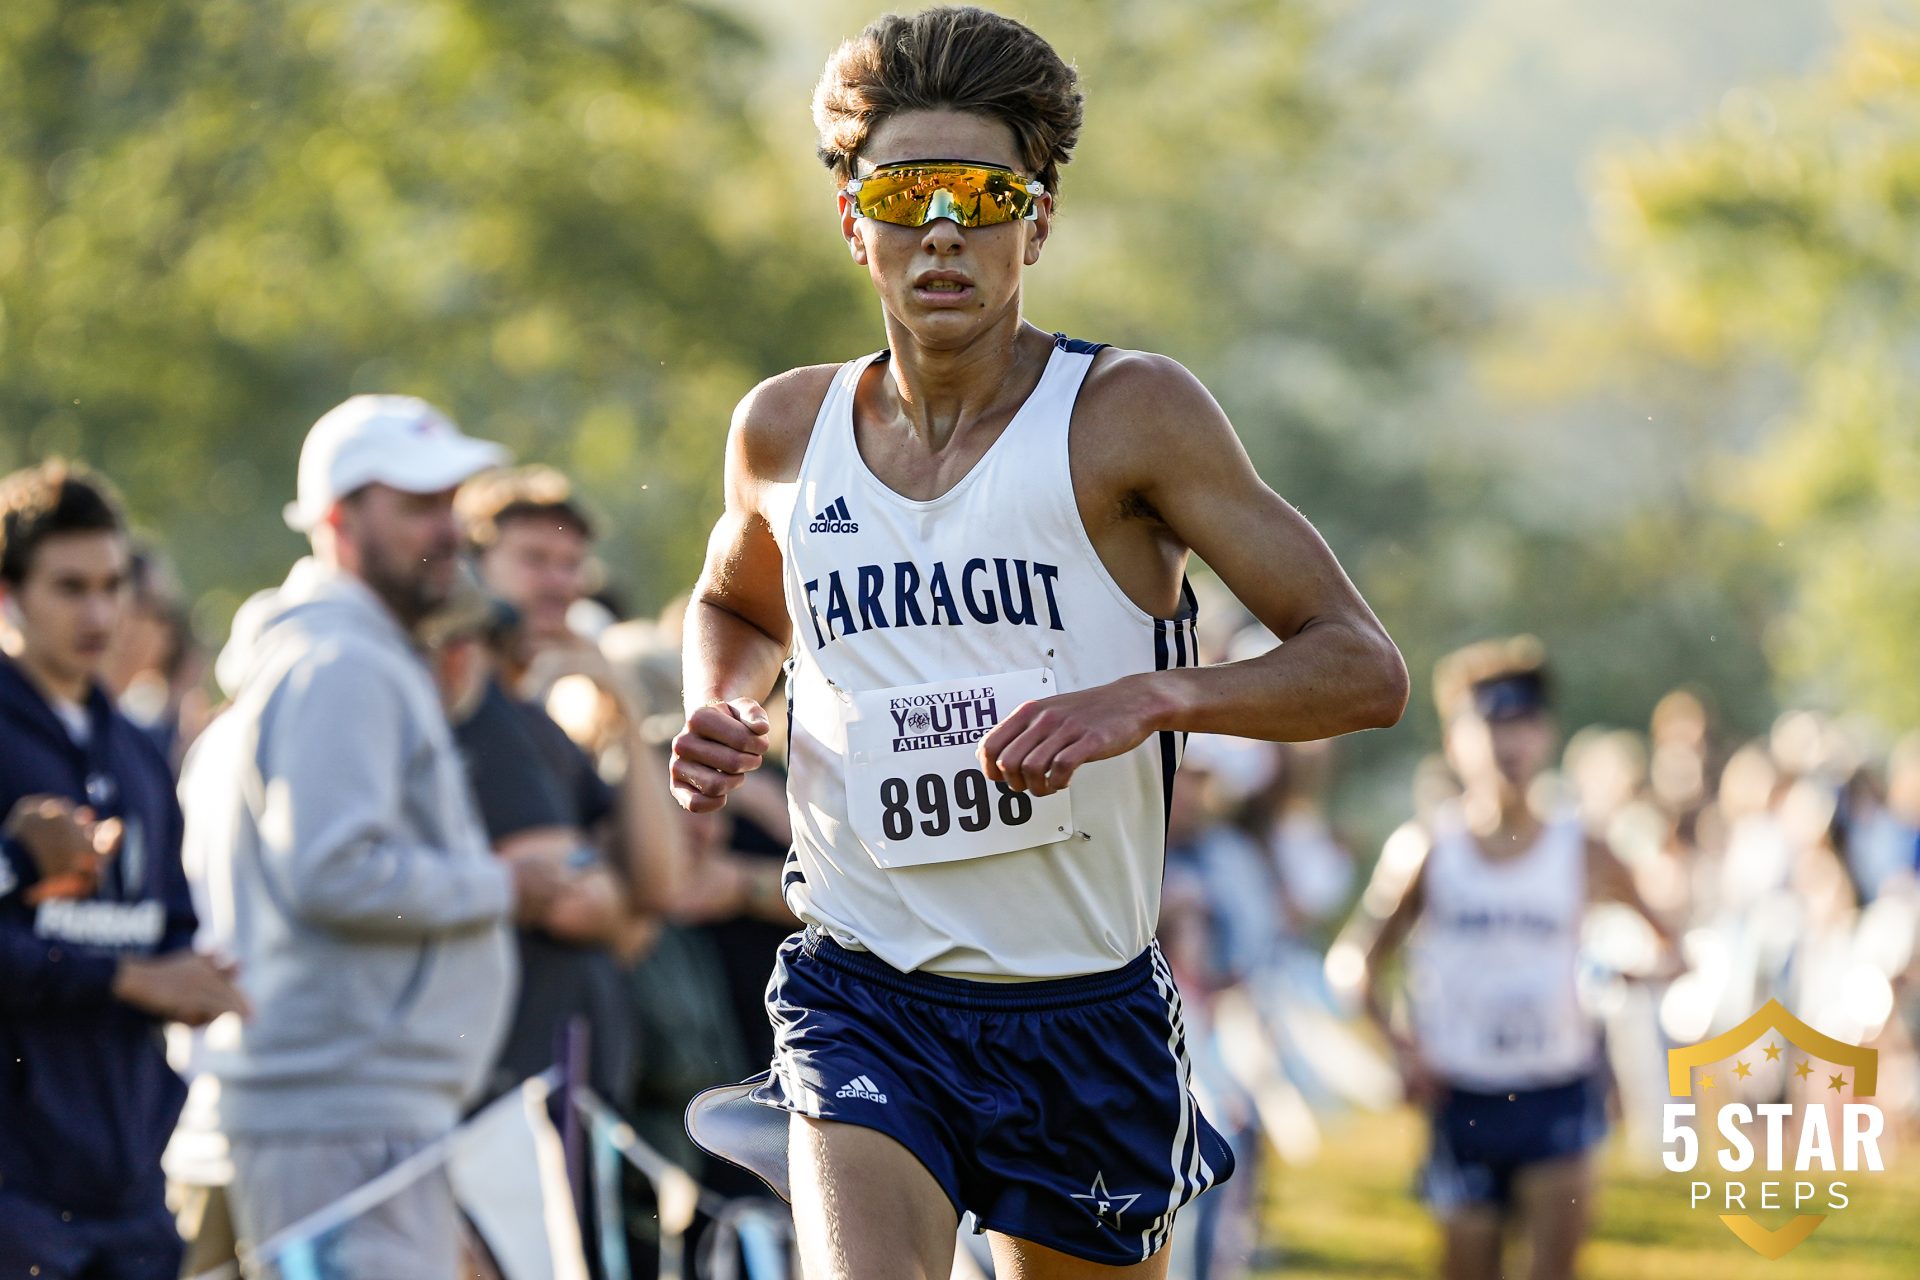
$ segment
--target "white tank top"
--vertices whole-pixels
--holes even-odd
[[[1565,1083],[1586,1073],[1597,1059],[1597,1035],[1577,995],[1578,957],[1586,904],[1585,835],[1576,815],[1557,815],[1525,854],[1498,862],[1482,853],[1456,804],[1438,815],[1424,874],[1424,906],[1410,944],[1409,974],[1417,1034],[1423,1056],[1441,1077],[1461,1087],[1492,1092]]]
[[[1166,809],[1184,735],[1160,733],[1119,757],[1081,766],[1060,800],[1037,802],[986,783],[971,756],[976,740],[1027,698],[1100,686],[1131,674],[1197,663],[1191,591],[1180,620],[1158,620],[1133,604],[1103,566],[1079,518],[1069,464],[1069,423],[1079,388],[1099,347],[1059,338],[1036,388],[984,456],[948,493],[926,502],[904,498],[871,473],[856,448],[852,408],[858,379],[884,352],[843,365],[821,405],[796,484],[783,487],[769,516],[784,559],[785,592],[796,641],[787,666],[791,732],[789,800],[795,842],[784,877],[787,903],[800,918],[847,946],[869,950],[895,968],[983,979],[1042,979],[1110,971],[1147,949],[1157,925],[1165,846]]]

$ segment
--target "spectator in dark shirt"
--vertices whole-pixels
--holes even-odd
[[[515,698],[497,677],[501,652],[513,645],[519,622],[511,606],[489,599],[469,577],[443,611],[422,628],[488,839],[502,858],[549,860],[564,872],[561,889],[539,919],[524,922],[518,932],[521,982],[510,1028],[492,1075],[490,1092],[500,1092],[555,1063],[567,1025],[577,1018],[588,1029],[588,1083],[609,1100],[619,1101],[631,1076],[631,1045],[622,984],[609,948],[632,911],[629,894],[602,857],[615,813],[615,791],[596,774],[591,761],[539,707]]]
[[[487,591],[516,609],[520,622],[513,645],[497,650],[499,682],[520,697],[551,709],[559,705],[549,695],[581,693],[588,709],[580,716],[555,715],[590,755],[600,775],[618,780],[609,863],[627,884],[635,911],[649,916],[673,909],[684,886],[687,862],[682,832],[667,788],[664,757],[640,732],[647,708],[637,705],[594,640],[570,626],[569,614],[586,599],[594,568],[591,553],[596,524],[563,475],[549,468],[535,466],[484,473],[463,485],[458,500],[476,570]]]
[[[181,819],[167,762],[148,736],[114,709],[98,677],[125,606],[129,551],[122,518],[103,485],[54,462],[0,480],[0,596],[4,596],[4,657],[0,657],[0,812],[7,814],[0,852],[0,1275],[66,1280],[172,1280],[182,1247],[165,1206],[160,1160],[186,1088],[166,1063],[159,1030],[166,1019],[198,1025],[245,1010],[230,967],[190,950],[196,924],[181,864]]]

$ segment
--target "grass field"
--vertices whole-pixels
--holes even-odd
[[[1916,1280],[1920,1275],[1920,1152],[1912,1143],[1888,1146],[1886,1174],[1858,1176],[1850,1182],[1853,1207],[1829,1217],[1804,1244],[1780,1260],[1768,1262],[1739,1242],[1707,1208],[1689,1209],[1684,1177],[1631,1169],[1617,1145],[1608,1151],[1594,1237],[1583,1257],[1582,1280]],[[1324,1150],[1312,1165],[1279,1169],[1269,1178],[1268,1266],[1257,1274],[1294,1280],[1431,1277],[1437,1273],[1437,1232],[1408,1190],[1425,1142],[1421,1121],[1408,1111],[1385,1115],[1351,1116],[1330,1121]],[[1755,1213],[1765,1226],[1778,1227],[1790,1213]]]

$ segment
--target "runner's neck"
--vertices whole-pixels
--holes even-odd
[[[942,448],[964,428],[1004,413],[1008,416],[1031,394],[1046,366],[1053,343],[1051,336],[1019,319],[1017,312],[1007,325],[996,325],[962,348],[946,350],[921,347],[903,326],[888,322],[890,348],[876,406],[879,422],[896,424],[935,450]]]
[[[1503,786],[1498,792],[1469,791],[1462,798],[1462,810],[1468,831],[1485,855],[1495,859],[1520,855],[1532,846],[1542,830],[1542,822],[1530,807],[1524,792]]]

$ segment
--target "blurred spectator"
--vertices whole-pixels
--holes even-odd
[[[780,894],[783,872],[791,842],[783,775],[770,763],[743,783],[726,811],[698,816],[673,807],[684,833],[687,867],[671,913],[674,920],[628,940],[629,987],[634,1015],[643,1029],[633,1089],[635,1124],[651,1141],[698,1171],[700,1180],[723,1197],[761,1197],[766,1188],[740,1167],[711,1159],[686,1140],[682,1113],[692,1094],[716,1081],[742,1077],[773,1056],[773,1036],[763,996],[779,945],[799,925]],[[609,627],[599,640],[632,704],[662,710],[639,723],[650,746],[666,742],[682,725],[679,633],[684,599],[667,607],[658,620],[631,620]],[[650,1190],[635,1181],[633,1203],[634,1247],[644,1255],[656,1245]],[[784,716],[774,704],[768,709],[775,733],[769,756],[783,751]],[[697,1243],[713,1225],[703,1214],[691,1238]]]
[[[589,595],[595,522],[574,495],[567,477],[544,465],[491,471],[466,483],[459,492],[458,509],[488,589],[518,609],[531,651],[580,646],[582,639],[569,623],[569,611]]]
[[[129,566],[130,599],[101,676],[114,697],[121,712],[150,735],[176,772],[188,748],[209,719],[210,706],[202,685],[205,675],[205,660],[194,638],[180,588],[166,559],[155,547],[135,546]]]
[[[1847,849],[1850,868],[1864,900],[1873,901],[1891,886],[1910,883],[1920,870],[1920,733],[1910,733],[1895,743],[1887,762],[1885,791],[1881,792],[1866,769],[1857,770],[1847,789]]]
[[[1793,781],[1782,773],[1764,743],[1754,742],[1737,749],[1726,765],[1718,791],[1718,825],[1725,841],[1718,868],[1718,879],[1707,902],[1713,912],[1745,916],[1761,898],[1783,892],[1790,886],[1797,852],[1781,819],[1780,807]]]
[[[1241,821],[1243,829],[1270,848],[1290,929],[1297,937],[1310,938],[1334,921],[1351,904],[1356,873],[1352,854],[1335,833],[1326,814],[1326,794],[1330,781],[1335,747],[1332,741],[1286,744],[1260,744],[1272,761],[1266,782],[1243,803]]]
[[[1656,802],[1683,824],[1683,839],[1694,840],[1690,822],[1713,797],[1712,785],[1718,764],[1712,719],[1701,697],[1688,689],[1675,689],[1661,698],[1651,715],[1649,728],[1651,743],[1649,782]]]
[[[1166,866],[1157,941],[1174,972],[1184,999],[1194,1088],[1202,1106],[1235,1152],[1236,1178],[1193,1205],[1191,1226],[1179,1233],[1170,1252],[1170,1274],[1205,1280],[1231,1280],[1244,1274],[1259,1235],[1258,1213],[1266,1162],[1254,1097],[1231,1070],[1215,1027],[1215,1000],[1221,993],[1245,981],[1268,956],[1286,924],[1285,896],[1275,869],[1260,844],[1227,818],[1251,790],[1262,783],[1272,763],[1271,744],[1214,735],[1193,735],[1174,781],[1168,821]]]
[[[1228,818],[1272,765],[1271,744],[1202,733],[1191,737],[1175,780],[1167,836],[1166,895],[1179,906],[1163,909],[1159,937],[1182,989],[1192,1003],[1203,1007],[1209,994],[1244,978],[1271,953],[1275,938],[1286,926],[1287,899],[1276,869],[1261,842]]]
[[[614,808],[614,792],[595,772],[591,761],[541,708],[511,696],[496,676],[500,654],[513,645],[519,622],[511,607],[488,597],[470,575],[464,575],[453,599],[421,628],[489,841],[502,858],[550,861],[561,886],[540,917],[524,921],[519,931],[520,993],[488,1092],[501,1093],[556,1062],[565,1030],[576,1018],[588,1031],[587,1081],[604,1099],[623,1105],[631,1072],[631,1037],[622,982],[609,949],[629,912],[624,886],[608,869],[602,854]]]
[[[636,910],[661,911],[673,902],[686,872],[683,840],[665,780],[665,762],[640,731],[647,712],[594,641],[569,626],[569,614],[587,598],[595,524],[561,473],[545,467],[525,467],[483,473],[462,487],[457,505],[484,588],[517,611],[519,643],[501,654],[496,678],[521,698],[547,707],[570,736],[591,754],[602,776],[618,778],[614,867],[626,882]]]
[[[764,993],[780,943],[800,925],[782,897],[782,881],[792,837],[785,803],[785,775],[771,762],[737,789],[724,821],[714,826],[690,867],[689,882],[681,900],[681,918],[700,926],[715,947],[735,1024],[752,1062],[772,1061],[773,1033],[766,1013]]]
[[[180,859],[181,820],[168,765],[151,740],[112,706],[100,677],[127,598],[128,547],[122,516],[104,485],[55,461],[0,480],[0,586],[6,622],[0,628],[0,810],[7,814],[0,854],[0,1275],[172,1280],[182,1249],[166,1209],[160,1159],[186,1090],[167,1064],[158,1032],[162,1019],[199,1023],[245,1008],[229,967],[188,949],[196,924]]]
[[[466,437],[438,411],[413,397],[357,396],[318,420],[304,444],[289,525],[308,534],[314,554],[296,563],[283,585],[243,605],[216,672],[234,701],[197,744],[182,781],[191,861],[206,868],[212,932],[232,939],[260,1014],[251,1025],[213,1028],[189,1117],[212,1125],[229,1140],[234,1176],[230,1200],[239,1239],[257,1245],[446,1134],[481,1087],[505,1031],[513,991],[508,914],[542,918],[563,878],[545,859],[496,860],[487,844],[435,686],[410,633],[450,592],[461,547],[452,508],[454,485],[501,458],[499,447]],[[346,1225],[324,1245],[337,1275],[450,1278],[457,1264],[457,1213],[443,1172],[424,1177]]]

